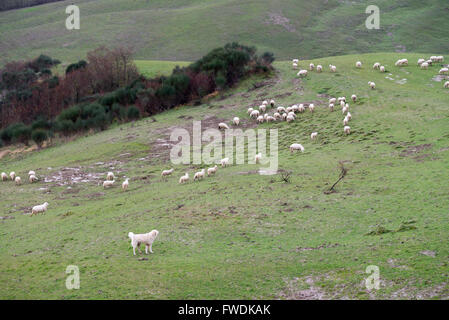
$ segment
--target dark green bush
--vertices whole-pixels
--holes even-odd
[[[38,118],[32,123],[31,128],[33,131],[37,129],[47,129],[47,130],[51,128],[51,123],[45,119],[41,118]]]
[[[41,148],[43,143],[48,139],[48,134],[46,130],[38,128],[39,129],[34,130],[31,135],[31,139],[37,144],[38,148]]]
[[[64,135],[67,136],[71,134],[75,131],[75,125],[73,121],[69,120],[61,119],[63,120],[59,120],[55,123],[56,125],[56,129]]]
[[[81,113],[81,108],[79,105],[75,105],[62,111],[57,118],[58,118],[58,121],[67,120],[72,121],[70,122],[74,123]]]
[[[24,145],[28,145],[28,143],[31,137],[31,132],[32,132],[30,127],[25,125],[22,123],[19,123],[12,125],[11,130],[12,141],[15,142],[20,142],[26,144]]]
[[[140,112],[138,108],[134,106],[130,106],[127,111],[127,118],[131,120],[134,120],[139,118],[140,116]]]

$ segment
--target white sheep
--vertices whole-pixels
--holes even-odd
[[[346,97],[342,96],[344,97],[338,97],[338,101],[340,104],[343,100],[346,104]]]
[[[205,173],[206,171],[207,170],[203,169],[200,171],[195,173],[194,176],[194,181],[203,179],[205,177]]]
[[[315,108],[314,104],[312,103],[311,105],[310,103],[308,107],[310,112],[313,113]]]
[[[321,73],[323,68],[321,65],[317,65],[316,70],[318,73]]]
[[[292,67],[295,71],[298,67],[298,64],[296,63],[292,63]]]
[[[264,121],[267,121],[268,115],[269,117],[268,113],[265,113],[263,117],[264,117]]]
[[[266,106],[267,105],[263,104],[259,106],[259,111],[263,113],[266,112]]]
[[[438,59],[437,56],[431,56],[430,59],[432,62],[437,62]]]
[[[127,178],[122,184],[122,188],[125,192],[129,186],[129,179]]]
[[[443,67],[445,68],[442,68],[439,70],[439,74],[448,74],[449,73],[449,69],[447,67]]]
[[[303,104],[300,104],[298,107],[298,112],[302,113],[305,112],[305,108]]]
[[[189,179],[189,175],[187,171],[186,174],[180,177],[179,181],[179,185],[180,184],[187,182]]]
[[[257,122],[259,123],[263,123],[265,119],[264,120],[264,116],[261,115],[257,117]]]
[[[34,175],[30,175],[29,178],[29,182],[32,183],[38,181],[38,178]]]
[[[288,113],[287,116],[294,116],[292,117],[296,119],[296,114],[292,111]]]
[[[337,99],[335,98],[330,98],[329,100],[329,104],[335,104]]]
[[[286,112],[286,109],[284,107],[280,106],[278,107],[277,108],[277,112],[280,113]]]
[[[217,172],[217,168],[218,168],[216,164],[215,166],[207,169],[207,175],[209,176],[215,174]]]
[[[258,110],[254,110],[250,113],[250,117],[253,118],[257,118],[259,116],[260,112]]]
[[[280,120],[281,118],[281,114],[277,112],[276,111],[273,115],[273,116],[276,120]]]
[[[385,71],[385,67],[384,66],[380,66],[379,71],[380,69],[380,72],[384,73]]]
[[[221,130],[224,130],[229,129],[229,126],[225,123],[222,122],[218,124],[218,128]]]
[[[344,133],[346,134],[350,134],[350,127],[346,125],[345,127],[344,125]]]
[[[49,202],[45,202],[45,203],[41,205],[37,205],[33,207],[32,206],[31,216],[38,213],[42,213],[46,212],[49,204],[47,203]]]
[[[286,110],[287,113],[289,113],[293,111],[293,107],[287,107]]]
[[[276,100],[272,99],[270,101],[270,106],[273,108],[275,105],[275,101]]]
[[[313,63],[310,63],[309,66],[309,70],[312,71],[314,70],[315,66]]]
[[[283,121],[287,120],[287,113],[284,113],[281,115],[282,119],[283,120],[285,120]]]
[[[220,163],[222,167],[227,167],[225,166],[229,165],[229,158],[225,157],[227,158],[221,159]]]
[[[291,122],[295,120],[295,118],[293,116],[289,115],[287,115],[286,120],[287,122]]]
[[[376,88],[376,84],[374,82],[370,81],[369,80],[368,85],[369,85],[371,89],[375,89]]]
[[[424,61],[430,66],[434,65],[433,64],[433,61],[429,59],[430,60]]]
[[[262,103],[262,105],[268,106],[266,105],[268,105],[268,101],[266,100],[265,99]]]
[[[449,81],[448,81],[444,83],[444,88],[449,88]]]
[[[255,155],[254,160],[255,158],[255,163],[258,164],[259,164],[261,159],[262,159],[262,155],[263,154],[259,153]]]
[[[345,101],[340,101],[340,105],[342,108],[346,105]]]
[[[163,177],[171,175],[174,171],[174,170],[172,167],[171,169],[165,170],[164,169],[161,173],[161,177]]]
[[[347,116],[346,116],[343,121],[343,125],[346,126],[349,122],[349,120]]]
[[[298,104],[297,106],[296,104],[291,107],[291,108],[293,112],[298,112]]]
[[[10,177],[12,181],[16,181],[15,180],[16,175],[14,171],[12,172],[10,172]]]
[[[14,178],[16,179],[14,180],[16,185],[20,185],[21,183],[21,178],[18,176]]]
[[[239,126],[240,121],[239,117],[234,117],[233,120],[233,124],[237,126]]]
[[[249,109],[248,107],[247,113],[250,114],[254,111],[254,109],[250,107]]]
[[[331,72],[334,73],[338,70],[337,69],[335,65],[331,65],[330,63],[329,67]]]
[[[306,77],[308,73],[308,71],[304,69],[302,70],[300,70],[297,74],[297,76],[302,77]]]
[[[417,65],[420,66],[421,66],[422,63],[426,61],[425,59],[421,58],[419,60],[418,58]]]
[[[428,62],[423,62],[420,67],[422,68],[420,69],[428,69],[429,65]]]
[[[379,69],[381,65],[379,62],[375,62],[377,63],[374,63],[373,68],[374,69]]]
[[[348,110],[347,115],[348,119],[351,120],[352,118],[352,116],[350,112]]]
[[[299,63],[299,59],[293,59],[292,62],[295,63]]]
[[[342,114],[344,114],[349,111],[349,107],[350,106],[346,105],[342,108]]]
[[[313,141],[317,136],[319,134],[316,132],[311,133],[311,136],[310,136]]]
[[[112,186],[115,182],[115,180],[107,180],[103,182],[103,188],[105,189]]]
[[[398,66],[408,66],[408,59],[398,59],[400,60],[396,61],[395,65]]]
[[[300,150],[302,152],[304,152],[304,148],[301,144],[295,143],[293,144],[291,144],[289,148],[292,153],[295,151]]]
[[[2,181],[7,181],[8,177],[6,173],[4,171],[3,173],[2,171],[1,176]]]
[[[330,106],[329,107],[330,111],[332,111],[333,113],[334,109],[334,104],[332,103],[328,105]]]
[[[362,68],[362,63],[359,61],[357,61],[356,64],[356,68]]]
[[[443,62],[444,60],[444,56],[437,56],[437,62]]]
[[[354,93],[351,97],[352,101],[355,103],[357,101],[357,97]]]
[[[113,173],[114,172],[108,172],[107,175],[106,179],[111,181],[115,179],[115,177]]]
[[[29,176],[34,175],[36,175],[35,171],[30,170],[28,173]]]

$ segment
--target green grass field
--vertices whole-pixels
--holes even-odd
[[[59,59],[66,65],[85,58],[87,52],[103,45],[111,47],[123,45],[135,49],[137,59],[173,61],[195,61],[205,53],[228,42],[238,41],[247,45],[256,45],[260,52],[271,50],[280,61],[299,57],[306,59],[363,52],[449,52],[449,46],[447,10],[449,6],[446,0],[376,0],[342,1],[338,0],[320,1],[292,0],[142,0],[138,1],[120,0],[80,0],[75,2],[80,7],[81,30],[66,30],[65,23],[67,16],[64,9],[74,1],[68,0],[29,8],[0,12],[0,65],[10,60],[32,59],[43,53]],[[380,30],[367,30],[364,24],[368,16],[364,11],[368,5],[377,5],[380,10]]]
[[[190,62],[179,61],[175,62],[171,61],[165,61],[143,60],[136,60],[135,63],[140,73],[148,78],[152,78],[158,76],[164,75],[166,76],[170,75],[173,69],[177,66],[181,67],[188,66]]]
[[[114,127],[101,133],[83,136],[69,143],[55,142],[54,146],[39,151],[0,158],[0,171],[14,171],[25,180],[28,170],[36,170],[41,182],[16,186],[10,181],[0,183],[0,242],[0,299],[7,299],[300,299],[308,298],[357,299],[449,299],[447,234],[449,230],[447,169],[449,164],[449,91],[432,79],[438,72],[438,65],[422,71],[415,64],[418,57],[429,55],[386,53],[336,57],[313,60],[315,64],[336,64],[338,73],[310,73],[306,79],[298,80],[289,62],[275,62],[276,72],[269,78],[249,78],[237,87],[199,106],[182,106],[147,119]],[[193,120],[202,120],[203,130],[239,115],[245,127],[257,127],[246,113],[246,109],[272,97],[281,105],[315,102],[315,113],[299,114],[295,122],[264,123],[257,128],[277,128],[279,132],[279,167],[292,172],[290,183],[282,182],[278,175],[266,176],[256,174],[260,166],[248,164],[219,168],[216,176],[183,185],[178,184],[178,178],[188,170],[190,174],[207,165],[176,165],[174,174],[163,182],[159,172],[172,166],[168,159],[169,149],[164,145],[174,127],[191,128]],[[359,102],[350,104],[352,134],[344,136],[341,109],[330,112],[327,107],[328,96],[349,96],[358,94]],[[153,246],[154,254],[133,256],[127,232],[142,233],[157,229],[161,232]],[[369,264],[380,267],[380,289],[369,291],[365,288],[366,268]],[[80,270],[80,290],[66,290],[67,265],[77,265]],[[349,172],[331,195],[323,193],[338,179],[338,161],[343,161]],[[114,171],[118,177],[116,187],[104,190],[100,185],[108,171]],[[51,204],[46,214],[29,217],[30,207],[47,201]],[[287,147],[294,142],[303,143],[306,152],[291,154]],[[409,59],[410,67],[396,68],[393,63],[402,56]],[[385,65],[388,72],[383,74],[370,68],[376,60]],[[125,176],[130,178],[130,189],[125,193],[119,187]],[[375,235],[366,235],[382,227],[391,232]],[[358,58],[365,64],[360,71],[353,66]],[[155,73],[154,63],[138,62]],[[316,141],[309,140],[312,131],[320,132]],[[369,90],[368,81],[376,82],[376,90]]]

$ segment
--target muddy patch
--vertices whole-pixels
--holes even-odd
[[[67,167],[48,175],[44,178],[44,182],[49,183],[53,183],[57,186],[73,185],[74,184],[83,183],[96,182],[106,175],[106,173],[90,173],[86,172],[80,167]]]
[[[430,149],[432,146],[432,144],[420,144],[422,145],[411,146],[401,151],[400,156],[407,157],[411,157],[415,156],[422,151]]]
[[[280,13],[268,13],[268,20],[263,23],[266,24],[279,25],[281,26],[290,32],[296,32],[296,31],[295,27],[291,24],[289,19],[284,16]]]
[[[314,285],[315,281],[314,277],[310,276],[303,278],[303,280],[296,278],[292,280],[287,282],[287,286],[285,288],[278,296],[279,299],[292,300],[319,300],[326,299],[325,292],[320,288]],[[309,287],[306,289],[300,289],[299,287],[301,282],[304,282]]]

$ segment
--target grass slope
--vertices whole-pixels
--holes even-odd
[[[252,78],[226,94],[197,107],[183,106],[155,116],[156,121],[148,119],[115,127],[103,132],[36,152],[0,159],[0,171],[14,171],[24,178],[32,168],[46,181],[16,186],[11,182],[0,182],[1,215],[0,230],[0,299],[50,298],[55,299],[190,299],[319,298],[448,298],[448,236],[449,226],[446,170],[449,164],[449,92],[442,84],[431,80],[439,67],[421,71],[413,64],[420,55],[391,53],[338,57],[312,60],[325,66],[332,62],[339,68],[337,74],[311,72],[305,80],[297,80],[289,62],[278,62],[276,76],[268,79]],[[258,127],[279,129],[279,160],[281,168],[292,171],[291,183],[284,183],[276,176],[263,176],[253,173],[260,167],[248,164],[219,169],[216,176],[200,182],[179,185],[176,180],[188,169],[192,174],[201,165],[175,166],[175,174],[165,182],[160,179],[160,171],[171,166],[167,160],[168,148],[163,145],[174,127],[190,128],[192,120],[202,120],[203,130],[238,114],[245,126],[252,126],[245,109],[273,96],[282,105],[313,101],[317,106],[314,114],[304,113],[293,123],[262,124]],[[141,233],[157,228],[160,234],[153,247],[154,253],[142,261],[132,255],[127,232]],[[338,108],[332,114],[327,107],[327,95],[348,97],[355,92],[360,100],[357,104],[350,103],[352,133],[348,137],[343,134],[342,115]],[[364,287],[367,265],[376,265],[380,267],[381,289],[369,292]],[[81,273],[81,289],[69,291],[65,287],[67,265],[78,265]],[[337,192],[329,195],[323,193],[338,177],[337,161],[344,161],[350,173],[337,187]],[[118,185],[106,191],[99,184],[110,169],[118,174]],[[50,203],[47,214],[31,217],[26,215],[32,206],[45,201]],[[293,141],[305,145],[305,153],[291,155],[287,148]],[[401,69],[393,66],[398,57],[407,57],[413,65]],[[382,74],[370,68],[377,60],[386,65],[388,73]],[[377,226],[400,232],[366,235]],[[130,189],[123,193],[119,186],[124,176],[130,177]],[[364,64],[363,70],[355,69],[354,64],[359,57]],[[319,131],[319,140],[311,141],[309,137],[312,131]],[[368,80],[377,82],[377,90],[369,90]],[[78,179],[78,184],[63,184],[74,177]],[[254,89],[254,84],[261,82],[267,85]],[[417,227],[407,231],[407,224]]]
[[[449,51],[449,40],[448,35],[449,21],[446,17],[449,6],[446,0],[395,0],[323,1],[289,0],[165,0],[139,1],[117,0],[83,0],[77,1],[81,11],[81,30],[65,30],[65,7],[73,2],[68,0],[50,4],[0,13],[0,65],[9,60],[33,58],[44,52],[69,64],[85,57],[86,52],[101,45],[112,46],[123,45],[133,47],[139,59],[194,61],[210,50],[231,41],[237,41],[258,47],[260,51],[272,51],[281,60],[299,57],[312,58],[361,52],[386,51],[430,52],[440,53]],[[367,30],[365,26],[367,5],[377,5],[381,11],[380,30]]]

